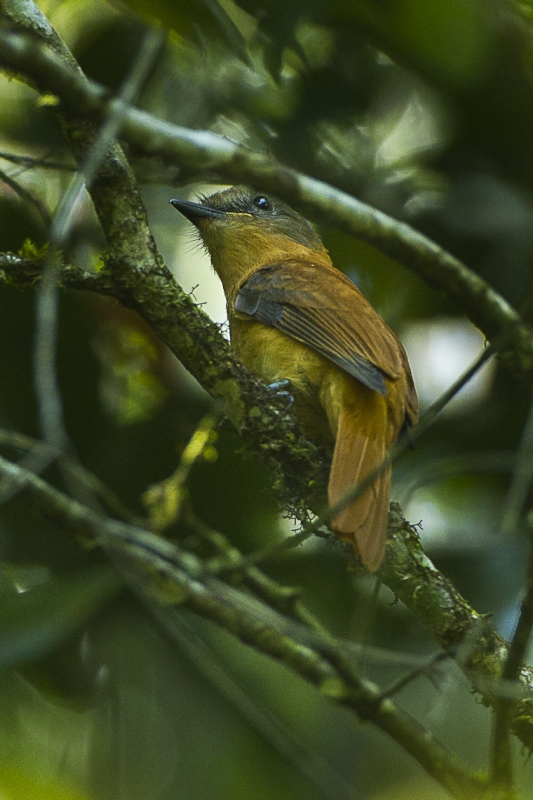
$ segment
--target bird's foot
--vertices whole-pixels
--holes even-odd
[[[283,379],[274,382],[270,384],[267,384],[267,388],[275,392],[277,396],[281,398],[286,399],[287,403],[287,410],[292,407],[294,401],[294,397],[290,392],[286,390],[286,387],[290,386],[290,379]]]

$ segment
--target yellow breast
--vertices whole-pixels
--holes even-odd
[[[232,344],[237,356],[267,384],[286,379],[290,381],[289,393],[294,397],[296,412],[306,432],[323,444],[332,444],[336,431],[336,424],[330,425],[320,399],[321,391],[331,372],[342,372],[330,362],[307,346],[299,343],[285,334],[241,315],[233,314],[230,320]]]

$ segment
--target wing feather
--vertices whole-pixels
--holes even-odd
[[[370,388],[382,394],[386,392],[383,374],[395,380],[403,373],[405,355],[394,334],[372,308],[356,286],[340,271],[322,264],[317,265],[306,261],[291,260],[267,265],[257,270],[241,285],[235,301],[235,310],[248,315],[265,324],[274,327],[318,352]],[[328,275],[324,281],[324,271]]]

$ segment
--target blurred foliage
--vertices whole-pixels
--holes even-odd
[[[90,76],[115,90],[128,72],[148,23],[169,28],[168,44],[140,99],[141,106],[178,124],[213,130],[344,189],[423,231],[483,275],[530,320],[533,310],[533,158],[533,42],[530,3],[404,0],[239,0],[94,2],[43,0],[40,5]],[[213,678],[208,656],[197,662],[155,626],[133,594],[120,593],[98,556],[29,510],[20,496],[3,505],[0,520],[0,665],[0,790],[5,798],[170,799],[307,798],[346,797],[445,797],[406,755],[375,731],[360,727],[284,669],[199,620],[189,621],[227,678]],[[61,296],[59,374],[68,429],[80,458],[135,512],[142,513],[142,492],[172,475],[211,403],[134,314],[105,299],[65,293]],[[406,514],[427,534],[428,552],[481,612],[492,613],[503,634],[510,634],[523,575],[525,529],[503,542],[497,529],[509,482],[509,470],[462,472],[460,458],[517,450],[530,401],[529,393],[498,368],[480,397],[441,419],[395,469],[400,487],[435,471],[447,457],[458,458],[458,470],[414,491]],[[28,87],[0,75],[0,250],[18,251],[27,237],[40,246],[48,238],[43,210],[52,215],[69,182],[72,161],[51,112]],[[267,564],[270,575],[301,588],[305,602],[337,635],[417,655],[435,651],[428,634],[384,591],[375,604],[371,580],[356,580],[347,573],[342,549],[317,540]],[[279,540],[292,523],[279,517],[265,469],[245,456],[227,421],[219,422],[216,459],[199,455],[187,469],[187,502],[197,515],[247,553]],[[421,323],[460,316],[451,303],[378,251],[324,226],[320,231],[336,265],[357,282],[380,313],[401,335]],[[32,291],[0,286],[0,426],[39,436],[32,372],[34,297]],[[484,767],[490,714],[471,699],[466,682],[450,664],[435,685],[422,677],[400,695],[400,702],[475,766]],[[187,227],[168,206],[169,197],[186,191],[187,169],[168,169],[127,149],[141,182],[159,246],[178,276],[189,253],[182,247]],[[88,200],[80,214],[66,257],[89,269],[97,269],[104,243]],[[362,665],[385,687],[406,671],[392,662]],[[224,685],[238,684],[257,710],[250,714]],[[263,719],[274,714],[280,737],[267,736]],[[307,768],[319,755],[327,764],[318,778]],[[531,765],[521,764],[521,784],[531,786]],[[211,282],[206,278],[199,289],[210,304]],[[24,453],[6,447],[8,457],[22,458]],[[35,159],[35,164],[16,162],[21,154]],[[61,481],[53,465],[44,476]],[[188,535],[176,524],[171,535]],[[426,346],[423,334],[412,348]],[[440,371],[438,360],[426,370]]]

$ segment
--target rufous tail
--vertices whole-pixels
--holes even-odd
[[[330,506],[338,502],[381,464],[386,455],[385,438],[385,418],[377,425],[361,426],[359,420],[355,419],[345,405],[340,412],[335,446],[328,487],[328,498]],[[331,528],[341,539],[351,542],[367,568],[371,571],[376,571],[382,563],[385,551],[391,478],[391,466],[385,468],[361,496],[336,515],[331,522]]]

